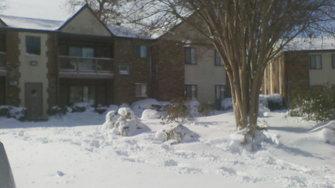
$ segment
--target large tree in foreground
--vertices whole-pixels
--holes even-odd
[[[156,28],[166,30],[172,27],[170,23],[176,24],[176,20],[183,21],[196,29],[207,38],[220,55],[225,64],[225,68],[231,88],[231,96],[232,94],[237,129],[246,129],[252,134],[257,128],[257,124],[259,97],[264,71],[267,65],[282,49],[289,42],[296,37],[311,29],[325,29],[323,23],[332,17],[333,7],[335,3],[334,0],[70,0],[70,4],[75,5],[75,2],[84,2],[89,4],[96,12],[99,18],[106,23],[110,23],[108,16],[114,15],[123,22],[141,24],[147,27],[154,27],[148,31],[156,31]],[[117,1],[119,7],[115,6]]]
[[[171,8],[171,12],[180,19],[188,23],[205,35],[215,48],[225,63],[225,67],[230,83],[237,128],[240,129],[247,129],[252,135],[257,128],[257,124],[259,97],[264,71],[270,60],[274,58],[287,43],[304,32],[313,27],[318,27],[322,22],[326,20],[333,7],[333,0],[157,0]],[[193,13],[191,17],[187,18],[180,16],[180,12],[185,12],[185,8]]]

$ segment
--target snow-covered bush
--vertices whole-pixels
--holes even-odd
[[[106,114],[106,120],[102,127],[103,127],[103,130],[108,131],[109,131],[114,134],[124,136],[130,136],[135,135],[148,129],[144,124],[140,122],[140,121],[135,115],[133,111],[128,107],[120,107],[117,112],[115,111],[111,111]]]
[[[206,116],[210,115],[213,111],[213,106],[210,104],[200,104],[198,107],[198,112],[202,115]]]
[[[0,106],[0,117],[3,116],[3,117],[12,118],[22,121],[25,119],[26,113],[26,108],[22,107],[9,106],[5,105],[7,106]]]
[[[296,96],[292,101],[290,105],[290,115],[298,115],[303,116],[306,120],[323,121],[335,119],[335,89],[327,86],[323,86],[319,88],[314,88],[310,90],[301,90],[296,92]]]
[[[117,111],[119,107],[117,105],[113,105],[107,106],[97,105],[99,106],[95,107],[94,111],[98,113],[98,114],[102,114],[106,112],[113,111]]]
[[[57,106],[53,106],[48,110],[48,114],[51,115],[56,115],[60,116],[64,115],[68,112],[68,108],[64,106],[64,107]]]
[[[185,142],[190,142],[198,140],[199,136],[199,135],[195,133],[186,127],[180,124],[176,125],[173,125],[169,126],[169,128],[163,130],[156,133],[155,137],[156,139],[161,141],[164,142],[168,141],[173,144]]]
[[[233,109],[233,107],[232,98],[224,98],[221,102],[221,106],[223,109],[224,110],[228,110]]]
[[[156,111],[158,110],[151,109],[147,109],[143,111],[141,118],[143,120],[158,119],[160,119],[162,116],[162,112]]]
[[[78,102],[80,103],[75,103],[71,106],[72,112],[85,112],[87,110],[92,109],[92,105],[88,103],[82,102]]]
[[[167,102],[161,102],[154,99],[148,98],[150,99],[145,99],[134,102],[131,106],[134,112],[137,117],[141,117],[144,110],[148,109],[152,109],[158,111],[162,111],[165,105],[170,104]]]
[[[170,101],[172,102],[163,109],[166,111],[167,115],[161,119],[167,123],[175,122],[182,123],[189,119],[193,119],[192,118],[190,107],[191,108],[196,108],[197,111],[197,107],[195,107],[195,103],[191,104],[187,104],[187,103],[184,99],[178,98],[180,99],[174,99]],[[195,110],[193,109],[193,113],[194,113]]]
[[[260,103],[259,106],[258,116],[263,117],[269,116],[268,115],[268,114],[270,111],[264,104]]]

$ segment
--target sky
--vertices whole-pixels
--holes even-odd
[[[65,20],[70,17],[73,13],[71,13],[67,7],[65,5],[67,0],[6,0],[7,2],[7,8],[0,13],[1,14],[14,16],[18,16],[34,18],[50,19],[55,20]]]

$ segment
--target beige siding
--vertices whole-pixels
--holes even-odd
[[[21,76],[19,80],[20,96],[21,106],[25,106],[25,83],[43,83],[43,108],[44,116],[47,117],[48,102],[47,101],[48,94],[47,91],[48,87],[48,83],[47,72],[48,74],[47,64],[48,60],[47,55],[47,51],[48,51],[46,42],[47,42],[48,34],[36,33],[20,32],[19,35],[20,42],[19,47],[20,54],[19,58],[20,64],[19,71]],[[25,40],[25,36],[37,36],[41,37],[41,51],[40,55],[31,55],[26,53]],[[30,65],[34,60],[37,64],[35,65]]]
[[[335,53],[319,53],[322,57],[322,69],[318,70],[309,70],[310,86],[318,86],[327,84],[331,85],[335,85],[335,69],[332,68],[331,59],[332,54],[335,54]],[[315,54],[317,53],[312,53]]]
[[[92,13],[88,8],[86,8],[80,12],[61,29],[62,32],[70,33],[87,35],[106,36],[111,36],[110,32],[103,25]]]
[[[202,103],[215,103],[215,85],[226,85],[226,74],[224,70],[223,66],[215,66],[214,61],[214,51],[212,47],[206,46],[193,46],[197,51],[197,65],[185,65],[185,84],[193,84],[197,85],[198,89],[198,100]]]

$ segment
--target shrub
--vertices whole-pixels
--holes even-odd
[[[306,120],[323,121],[333,119],[335,119],[335,89],[328,86],[321,86],[323,87],[314,88],[310,90],[302,90],[298,91],[296,97],[292,101],[290,105],[290,115],[298,115],[303,116]]]
[[[200,104],[198,107],[198,112],[201,114],[206,116],[212,113],[213,109],[213,106],[209,104]]]
[[[14,118],[15,119],[22,121],[25,119],[26,115],[26,108],[21,107],[9,106],[0,106],[0,117]]]
[[[63,107],[58,106],[54,106],[52,107],[48,110],[48,114],[51,115],[60,115],[58,116],[64,115],[68,112],[67,108],[65,106]]]
[[[175,122],[182,123],[186,120],[190,118],[191,118],[190,109],[187,108],[185,99],[179,98],[177,99],[173,99],[169,105],[165,106],[165,110],[167,113],[167,115],[162,119],[164,120],[168,123]]]

